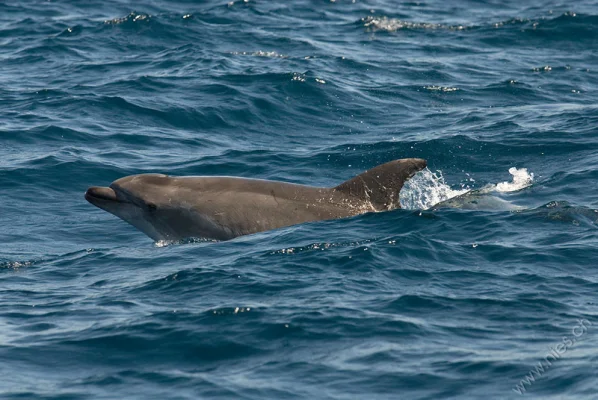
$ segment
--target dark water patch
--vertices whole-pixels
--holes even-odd
[[[595,30],[598,25],[598,16],[592,15],[577,14],[576,12],[566,12],[559,16],[545,21],[535,23],[530,30],[526,30],[526,33],[536,38],[546,41],[570,42],[575,45],[587,41],[591,42],[595,40]]]
[[[31,128],[25,131],[21,131],[21,130],[8,133],[7,137],[15,143],[20,145],[29,144],[39,144],[39,141],[50,143],[63,143],[67,144],[77,140],[81,142],[91,140],[92,136],[84,132],[80,132],[73,129],[50,125],[40,126]]]

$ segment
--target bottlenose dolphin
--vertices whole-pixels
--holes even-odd
[[[349,217],[368,212],[385,211],[400,208],[399,193],[405,181],[427,166],[425,160],[412,158],[392,161],[373,168],[335,187],[329,188],[315,187],[283,182],[234,177],[200,176],[179,177],[160,174],[145,174],[128,176],[115,181],[108,187],[89,187],[84,198],[94,205],[119,217],[137,228],[154,240],[178,240],[192,237],[225,240],[239,236],[307,222]]]

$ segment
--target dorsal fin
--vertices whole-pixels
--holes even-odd
[[[426,167],[426,161],[422,159],[410,158],[406,159],[395,160],[375,167],[335,187],[334,189],[366,201],[369,200],[373,207],[378,211],[400,208],[399,193],[405,182],[409,179],[416,173]]]

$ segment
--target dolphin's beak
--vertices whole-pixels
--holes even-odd
[[[85,194],[85,199],[89,202],[97,206],[99,203],[112,202],[121,202],[117,197],[116,192],[112,188],[106,187],[89,187]]]

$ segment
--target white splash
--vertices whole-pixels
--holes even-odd
[[[514,167],[509,169],[509,173],[513,176],[512,182],[503,182],[496,184],[495,191],[505,193],[517,191],[525,188],[531,185],[533,181],[534,175],[533,173],[529,173],[527,169],[525,168],[518,169]]]
[[[446,183],[441,171],[433,172],[426,168],[418,173],[412,178],[406,182],[400,194],[400,200],[401,208],[406,209],[415,209],[424,210],[429,209],[437,204],[457,196],[462,195],[472,190],[469,186],[464,186],[460,189],[454,190]],[[476,191],[483,194],[494,192],[507,193],[521,190],[531,185],[534,177],[534,173],[529,173],[526,168],[519,168],[511,167],[508,172],[514,177],[511,182],[506,181],[496,184],[489,184]]]
[[[369,16],[361,19],[365,27],[374,30],[381,30],[391,32],[403,29],[438,29],[443,27],[443,25],[431,23],[421,23],[402,20],[394,18],[390,18],[383,16],[380,17],[376,16]]]
[[[197,238],[191,237],[192,238],[187,238],[179,240],[169,240],[165,239],[159,240],[154,242],[154,246],[159,248],[166,247],[173,245],[178,245],[194,243],[217,242],[219,241],[214,239],[201,238]]]
[[[415,209],[426,210],[441,202],[468,192],[470,188],[465,188],[461,190],[453,190],[445,181],[441,171],[433,172],[426,167],[406,182],[400,194],[400,200],[401,208],[406,209]]]

